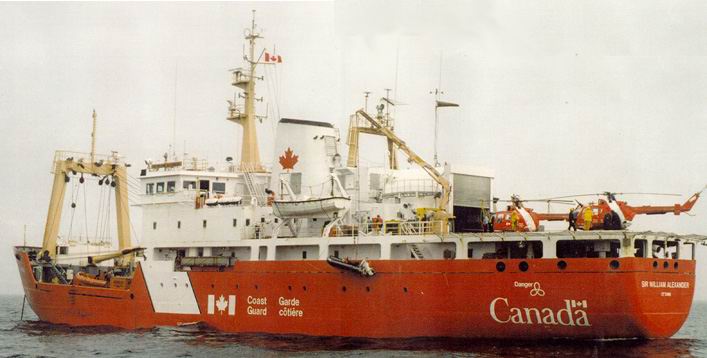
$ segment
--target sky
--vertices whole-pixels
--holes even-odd
[[[157,159],[173,145],[178,155],[198,156],[215,162],[238,156],[241,129],[226,120],[227,99],[234,97],[228,70],[242,65],[243,29],[249,27],[253,9],[264,38],[259,44],[283,57],[283,63],[264,69],[265,78],[258,86],[259,114],[268,116],[258,127],[262,161],[273,164],[273,132],[279,117],[332,122],[345,138],[349,115],[364,105],[363,91],[370,91],[369,110],[388,89],[400,104],[395,108],[396,132],[425,159],[433,159],[434,88],[443,90],[442,99],[460,104],[459,108],[442,108],[439,114],[440,160],[495,170],[494,196],[507,199],[513,192],[527,198],[607,191],[678,193],[684,197],[626,196],[630,204],[674,204],[707,185],[707,36],[707,3],[699,1],[581,2],[553,1],[340,1],[334,2],[180,3],[0,3],[0,143],[4,155],[0,156],[0,233],[0,276],[6,279],[5,292],[22,294],[11,246],[22,243],[25,224],[27,243],[40,245],[52,181],[49,171],[55,149],[90,151],[91,110],[98,111],[98,152],[119,151],[137,172],[145,159]],[[707,234],[707,203],[698,201],[692,215],[637,217],[631,229]],[[371,166],[384,163],[385,140],[366,137],[361,160]],[[697,299],[707,300],[707,249],[699,248]]]

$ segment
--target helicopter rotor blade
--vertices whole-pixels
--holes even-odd
[[[679,197],[683,195],[678,194],[668,193],[659,193],[637,192],[610,192],[606,191],[608,192],[589,194],[585,194],[571,195],[548,198],[552,200],[557,199],[561,199],[581,197],[594,196],[620,195],[648,195],[671,196],[675,196]]]
[[[671,193],[657,193],[637,192],[615,192],[617,193],[612,193],[610,194],[619,195],[649,195],[668,196],[676,196],[678,197],[683,195]]]
[[[536,202],[549,203],[568,204],[574,204],[574,201],[572,200],[549,199],[548,199],[529,199],[525,200],[520,200],[523,202]]]
[[[604,193],[594,193],[590,194],[585,194],[571,195],[561,196],[549,198],[547,199],[550,200],[562,199],[579,197],[596,196],[603,196],[606,194]]]

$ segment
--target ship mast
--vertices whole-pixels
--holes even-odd
[[[247,71],[241,68],[232,70],[233,78],[232,85],[243,90],[243,94],[238,94],[237,98],[244,98],[244,111],[241,111],[235,103],[236,99],[229,101],[229,115],[227,119],[241,125],[243,130],[242,135],[241,161],[240,166],[240,171],[257,172],[263,172],[264,170],[260,161],[259,150],[257,138],[256,127],[255,101],[262,101],[262,98],[259,99],[255,97],[255,81],[262,78],[256,77],[256,68],[259,62],[259,58],[255,59],[255,51],[256,39],[263,37],[256,31],[255,16],[255,10],[253,10],[253,16],[250,29],[246,29],[245,39],[249,41],[249,47],[248,56],[244,55],[244,60],[248,63],[249,67]]]
[[[97,115],[95,110],[94,108],[92,115],[93,120],[92,123],[91,144],[91,150],[90,155],[92,164],[93,163],[95,163],[95,150],[96,130],[96,125]]]

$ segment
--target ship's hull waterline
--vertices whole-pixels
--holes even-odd
[[[544,338],[604,339],[609,338],[662,338],[674,335],[687,318],[693,298],[695,261],[647,258],[487,260],[401,260],[369,261],[376,271],[375,277],[366,277],[332,267],[325,261],[277,261],[259,262],[241,261],[223,271],[189,271],[187,276],[198,309],[194,314],[160,313],[156,311],[142,266],[138,266],[130,288],[126,290],[35,282],[27,254],[17,248],[16,256],[27,300],[40,319],[46,322],[76,326],[111,326],[126,329],[136,329],[199,322],[224,332],[383,338],[436,337],[533,339]]]

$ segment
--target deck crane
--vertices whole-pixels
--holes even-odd
[[[118,251],[93,258],[106,260],[115,258],[121,261],[121,266],[128,266],[132,264],[136,253],[143,249],[132,247],[130,231],[130,224],[128,194],[128,183],[127,164],[121,161],[115,152],[109,156],[96,154],[95,149],[97,113],[93,110],[93,123],[91,151],[88,156],[81,153],[58,151],[55,154],[53,169],[54,178],[50,202],[49,204],[40,258],[47,263],[55,262],[57,257],[57,239],[59,232],[67,183],[71,180],[69,175],[82,175],[78,182],[83,183],[83,174],[99,177],[111,177],[111,185],[114,189],[118,245]]]
[[[406,143],[396,135],[396,134],[366,113],[362,108],[355,112],[372,124],[372,126],[385,136],[414,163],[420,167],[434,180],[442,187],[442,194],[437,206],[437,210],[433,217],[434,221],[440,223],[439,227],[434,227],[433,230],[440,234],[448,234],[448,220],[454,217],[448,211],[448,206],[451,193],[451,184],[437,169],[425,161],[408,147]]]

